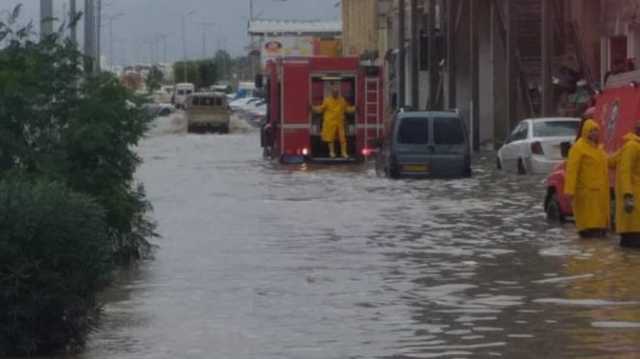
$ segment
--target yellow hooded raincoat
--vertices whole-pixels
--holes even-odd
[[[617,156],[616,166],[616,229],[618,233],[640,233],[640,203],[640,137],[632,133],[625,136],[625,144]],[[627,213],[624,209],[624,196],[631,193],[634,197],[636,207],[632,213]]]
[[[331,143],[335,142],[337,133],[340,143],[346,143],[346,138],[344,122],[345,122],[345,113],[351,113],[355,112],[355,107],[349,106],[346,100],[342,97],[335,98],[331,96],[327,96],[321,105],[314,108],[314,112],[323,113],[322,139],[324,142]]]
[[[593,120],[585,120],[580,138],[572,148],[569,154],[566,169],[565,185],[564,190],[566,195],[573,195],[573,209],[578,231],[582,231],[590,229],[605,229],[609,228],[610,208],[610,192],[607,154],[602,149],[588,141],[588,134],[594,129],[600,128]]]

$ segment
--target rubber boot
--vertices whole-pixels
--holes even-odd
[[[347,143],[341,143],[341,154],[343,158],[347,159],[349,158],[347,148]]]
[[[336,157],[335,150],[335,144],[334,142],[330,142],[329,144],[328,142],[329,152],[330,158],[334,158]]]

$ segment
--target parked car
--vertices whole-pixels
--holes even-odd
[[[229,103],[229,105],[232,111],[237,112],[235,111],[239,111],[252,102],[258,101],[260,99],[253,97],[244,97],[235,100]]]
[[[145,110],[149,112],[149,114],[153,116],[154,117],[165,117],[170,115],[176,111],[176,109],[173,105],[169,104],[157,104],[154,103],[150,104],[144,105]]]
[[[385,175],[392,178],[404,177],[417,178],[432,178],[471,177],[471,161],[469,141],[464,122],[457,111],[450,112],[399,112],[392,119],[388,130],[376,154],[376,172],[381,175]]]
[[[535,174],[547,174],[556,166],[563,161],[561,150],[564,143],[571,143],[575,140],[580,122],[580,118],[538,118],[523,120],[518,124],[497,153],[497,169],[524,174],[530,173]]]
[[[229,130],[231,112],[227,103],[226,95],[214,93],[195,93],[188,97],[186,107],[186,113],[188,124],[188,132],[216,131],[228,134]]]

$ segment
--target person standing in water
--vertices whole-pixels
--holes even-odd
[[[566,174],[564,190],[566,195],[570,198],[573,208],[577,229],[581,237],[600,237],[605,235],[609,227],[610,219],[610,193],[608,163],[608,156],[599,145],[600,128],[595,121],[589,119],[584,122],[580,137],[570,151],[566,167]]]
[[[356,107],[350,106],[344,98],[339,93],[337,86],[334,86],[331,91],[331,95],[325,98],[320,106],[315,107],[311,106],[312,112],[323,114],[323,121],[321,137],[323,142],[327,143],[330,157],[335,159],[336,155],[335,147],[336,137],[340,142],[341,156],[346,159],[350,157],[347,150],[347,141],[345,129],[345,119],[347,113],[356,113]]]
[[[640,247],[640,210],[637,203],[640,199],[640,122],[637,122],[633,133],[629,133],[624,137],[625,143],[617,156],[616,166],[616,230],[621,238],[620,245],[628,247]]]

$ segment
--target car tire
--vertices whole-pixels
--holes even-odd
[[[499,157],[496,157],[496,166],[497,170],[502,170],[503,168],[502,163]]]
[[[473,172],[471,167],[469,167],[465,169],[463,176],[465,178],[472,178],[473,176]]]
[[[398,172],[397,169],[391,168],[386,168],[385,172],[386,172],[387,177],[393,179],[397,179],[400,177]]]
[[[547,220],[550,222],[562,223],[565,221],[565,217],[562,213],[559,201],[556,192],[550,194],[546,202],[545,211]]]
[[[517,169],[517,173],[520,175],[526,175],[527,173],[526,166],[525,168],[524,162],[522,158],[520,158],[519,160],[518,158]]]

